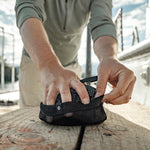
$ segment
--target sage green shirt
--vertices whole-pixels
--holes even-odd
[[[37,18],[42,21],[48,36],[51,44],[57,56],[60,60],[63,65],[65,66],[77,60],[77,53],[80,46],[80,42],[82,33],[88,22],[89,22],[90,31],[92,36],[93,41],[100,37],[104,35],[113,36],[116,40],[116,32],[115,27],[112,21],[112,0],[16,0],[16,6],[15,6],[17,26],[20,28],[25,20],[29,18]]]

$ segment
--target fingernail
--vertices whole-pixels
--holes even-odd
[[[95,98],[100,96],[101,95],[100,92],[98,92],[95,94]]]
[[[83,104],[88,104],[89,102],[87,98],[85,98],[82,100]]]
[[[50,103],[51,102],[47,101],[47,105],[50,105]]]
[[[47,105],[53,105],[51,101],[47,100]]]

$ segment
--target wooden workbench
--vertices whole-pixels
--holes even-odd
[[[108,118],[105,122],[99,125],[89,126],[85,127],[85,129],[80,127],[68,127],[48,125],[38,119],[39,108],[26,108],[14,111],[4,115],[0,116],[0,150],[62,150],[72,150],[76,149],[87,150],[150,150],[150,109],[143,106],[134,102],[129,103],[124,105],[115,106],[107,104],[104,105]]]

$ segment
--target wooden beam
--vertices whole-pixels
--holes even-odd
[[[80,133],[80,127],[69,127],[57,126],[49,125],[39,120],[38,116],[39,112],[39,108],[23,108],[25,109],[20,109],[1,116],[0,117],[0,150],[6,150],[13,149],[20,150],[24,149],[31,150],[49,150],[56,149],[63,150],[61,149],[67,150],[71,150],[75,148],[79,133]]]
[[[99,125],[88,126],[84,129],[80,131],[80,127],[71,127],[57,126],[49,125],[43,122],[38,119],[39,108],[26,108],[17,110],[4,115],[0,115],[0,150],[6,150],[15,149],[20,150],[24,149],[31,150],[53,150],[51,149],[60,150],[74,150],[80,149],[80,143],[81,145],[81,150],[143,150],[150,150],[150,108],[145,107],[137,103],[131,101],[130,103],[116,106],[107,104],[104,105],[107,115],[108,119],[103,123]],[[79,133],[81,134],[79,138]]]
[[[122,105],[115,106],[107,104],[105,107],[108,118],[103,124],[94,126],[90,126],[86,127],[85,133],[84,135],[81,149],[84,150],[92,150],[90,149],[99,150],[146,150],[150,149],[150,108],[147,108],[134,102],[130,102],[130,103]]]

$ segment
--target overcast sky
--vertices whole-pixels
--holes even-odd
[[[122,8],[123,10],[123,31],[124,45],[124,49],[128,49],[132,44],[132,35],[133,27],[136,26],[137,26],[140,41],[143,41],[145,38],[145,32],[146,14],[147,0],[114,0],[113,3],[113,11],[112,9],[113,18],[115,17],[119,8]],[[80,63],[85,63],[85,60],[82,59],[86,57],[84,56],[83,58],[83,53],[81,49],[85,49],[86,47],[86,45],[85,44],[81,45],[81,46],[79,58]],[[98,60],[94,54],[92,52],[92,62],[98,63]],[[85,43],[85,36],[83,36],[82,41],[83,39],[83,43]],[[86,55],[85,52],[84,55]],[[80,61],[81,60],[83,61]]]

